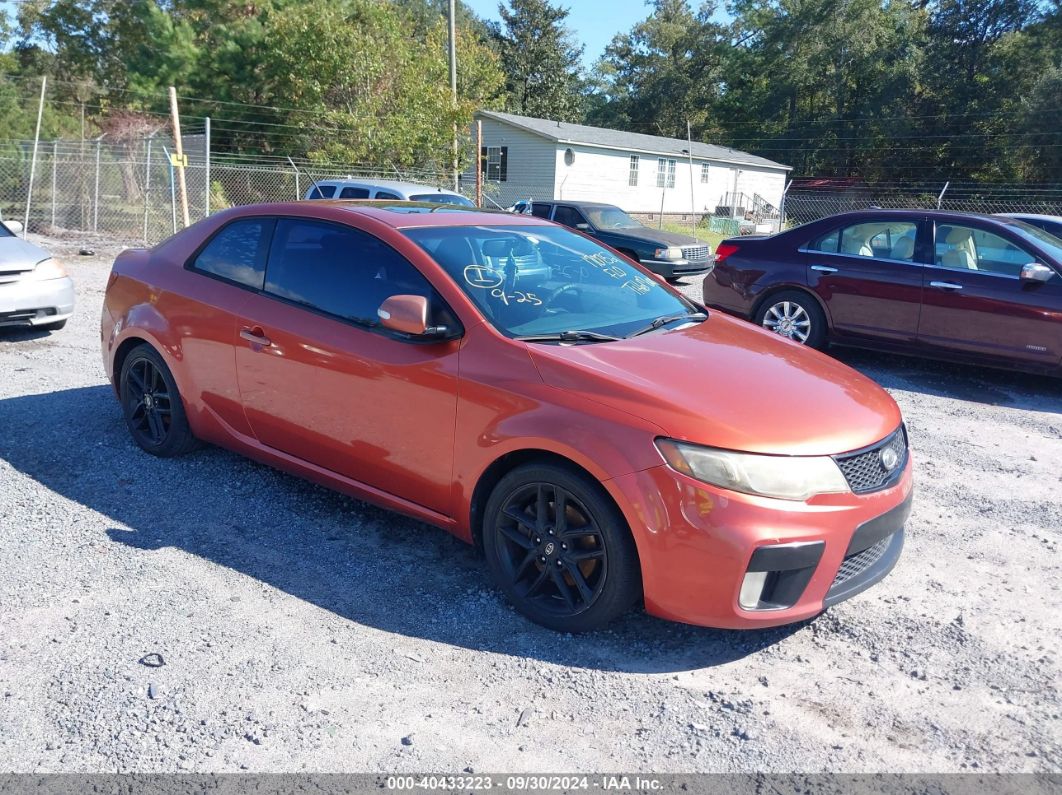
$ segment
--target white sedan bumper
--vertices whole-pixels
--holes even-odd
[[[40,281],[20,280],[0,284],[0,326],[32,326],[56,323],[69,318],[73,312],[75,300],[74,285],[70,276]]]

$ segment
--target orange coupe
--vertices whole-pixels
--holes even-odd
[[[576,632],[600,627],[643,600],[649,614],[713,627],[760,628],[806,619],[883,579],[900,555],[912,492],[911,462],[899,408],[884,390],[841,363],[766,331],[694,304],[634,262],[578,232],[532,217],[408,203],[307,202],[239,207],[218,213],[148,250],[125,250],[113,264],[102,319],[102,356],[135,443],[156,456],[177,456],[206,441],[440,527],[481,548],[496,584],[522,613],[549,628]]]

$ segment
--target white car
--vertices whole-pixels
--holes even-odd
[[[474,203],[462,195],[450,190],[402,181],[352,178],[318,180],[310,187],[305,196],[306,200],[325,199],[352,199],[403,200],[474,207]]]
[[[1018,220],[1043,230],[1057,237],[1062,238],[1062,216],[1053,215],[1022,213],[999,213],[998,215]]]
[[[18,237],[23,225],[17,222],[0,223],[0,327],[13,326],[27,326],[48,330],[57,330],[63,327],[73,312],[75,299],[73,282],[59,262],[43,249]]]

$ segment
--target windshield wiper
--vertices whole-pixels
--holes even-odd
[[[670,323],[682,320],[698,321],[707,319],[707,314],[699,312],[658,317],[646,326],[627,335],[628,338],[638,336],[658,329]]]
[[[556,333],[521,336],[516,337],[517,340],[528,342],[592,342],[615,341],[622,338],[590,331],[578,330],[567,330]]]

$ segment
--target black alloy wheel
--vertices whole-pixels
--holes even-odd
[[[542,625],[563,631],[576,632],[597,628],[629,609],[640,592],[640,579],[633,541],[620,513],[595,484],[564,468],[546,465],[517,468],[499,483],[491,497],[485,518],[484,544],[495,579],[520,611]]]
[[[145,343],[131,351],[123,363],[120,378],[121,402],[126,423],[135,442],[147,452],[164,457],[179,455],[195,448],[196,441],[190,430],[178,390],[171,373],[157,352]]]

